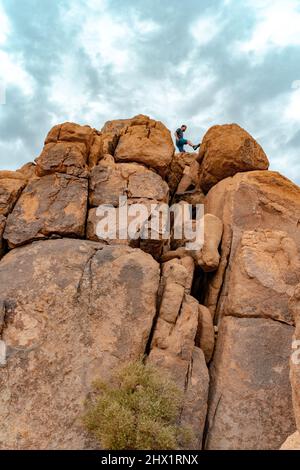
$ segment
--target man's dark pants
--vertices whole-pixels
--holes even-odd
[[[185,152],[184,147],[184,145],[187,145],[188,141],[185,139],[182,138],[177,141],[176,140],[176,145],[180,153]]]

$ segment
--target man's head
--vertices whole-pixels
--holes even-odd
[[[187,127],[184,123],[181,127],[181,129],[184,133],[186,131]]]

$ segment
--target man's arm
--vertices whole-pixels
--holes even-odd
[[[175,134],[176,141],[180,140],[179,139],[179,137],[177,131],[175,131],[174,136]]]

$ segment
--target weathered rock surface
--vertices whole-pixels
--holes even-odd
[[[279,449],[288,436],[295,431],[295,422],[292,407],[292,400],[288,366],[292,336],[294,331],[293,327],[271,320],[259,318],[242,318],[226,317],[221,321],[216,349],[211,369],[211,380],[206,448],[211,450],[216,449],[228,450],[251,449]]]
[[[170,133],[163,124],[141,114],[131,119],[108,121],[101,131],[71,123],[56,125],[48,134],[43,151],[34,164],[30,163],[15,172],[0,172],[0,259],[0,309],[0,355],[6,354],[6,362],[0,370],[0,449],[77,449],[96,448],[84,430],[81,419],[85,400],[95,379],[108,380],[118,366],[143,355],[177,383],[185,395],[180,418],[182,424],[192,427],[196,438],[189,448],[200,450],[204,440],[206,449],[268,449],[297,448],[299,435],[295,434],[282,444],[296,429],[294,414],[300,431],[300,366],[293,359],[300,358],[299,350],[293,353],[289,378],[289,363],[292,337],[300,343],[300,269],[299,254],[300,188],[277,173],[265,171],[269,163],[262,149],[248,133],[236,125],[214,126],[205,136],[199,154],[175,154]],[[166,239],[157,210],[177,202],[185,209],[205,201],[204,243],[201,249],[188,250],[185,243],[193,241],[185,233],[177,237],[175,225]],[[127,196],[129,228],[133,229],[128,240],[114,235],[110,225],[110,239],[96,231],[107,224],[106,214],[97,212],[97,206],[112,205],[117,214],[116,229],[127,233],[128,223],[118,215],[124,214],[125,201],[120,196]],[[148,211],[137,214],[133,209],[136,203],[145,205]],[[211,382],[206,364],[211,368]]]
[[[107,379],[113,371],[127,360],[134,360],[144,354],[156,310],[156,298],[159,281],[159,265],[148,255],[139,250],[122,247],[104,247],[98,243],[67,239],[36,242],[28,246],[15,249],[0,261],[0,302],[4,316],[1,339],[7,344],[7,366],[0,369],[0,449],[83,449],[89,447],[89,441],[83,429],[81,419],[85,399],[94,379]]]
[[[102,128],[100,132],[107,134],[114,134],[118,136],[122,135],[129,127],[138,126],[144,126],[155,127],[156,121],[152,119],[145,115],[140,114],[132,118],[126,119],[119,119],[107,121]]]
[[[211,369],[212,381],[210,389],[209,428],[207,439],[207,449],[278,449],[289,435],[295,430],[294,418],[291,412],[291,390],[287,376],[294,321],[288,306],[288,300],[299,280],[299,259],[300,233],[295,229],[300,218],[300,189],[278,173],[259,171],[240,174],[219,183],[211,189],[206,199],[206,211],[219,217],[225,223],[221,249],[221,258],[218,270],[210,280],[206,303],[219,326],[219,333]]]
[[[119,204],[119,196],[125,196],[132,199],[151,199],[155,201],[168,202],[169,190],[168,186],[159,175],[153,172],[142,165],[134,163],[115,163],[113,157],[108,157],[102,161],[91,171],[89,202],[92,207],[97,207],[102,204],[113,204],[116,208]]]
[[[220,260],[219,247],[222,239],[223,231],[223,222],[219,218],[212,214],[204,214],[204,243],[202,249],[197,257],[197,261],[199,266],[206,272],[211,272],[217,270]]]
[[[119,224],[120,205],[120,196],[126,196],[128,208],[128,224],[139,218],[139,228],[132,234],[127,243],[131,246],[138,246],[146,252],[151,253],[156,259],[160,256],[166,241],[162,231],[157,223],[158,231],[154,240],[152,224],[152,237],[149,236],[149,227],[148,220],[152,220],[155,216],[154,211],[161,203],[168,204],[169,196],[169,189],[167,183],[156,173],[150,170],[143,165],[135,163],[115,163],[112,156],[107,155],[98,165],[94,167],[91,173],[89,199],[90,206],[95,207],[105,204],[109,204],[117,207],[117,230],[121,230],[123,226]],[[87,238],[94,240],[97,239],[96,229],[98,221],[96,210],[92,209],[89,212],[87,231]],[[133,204],[142,204],[147,210],[143,212],[134,211]],[[117,243],[117,239],[113,238],[107,243]],[[121,240],[122,245],[125,242]],[[124,229],[128,229],[125,225]]]
[[[16,171],[16,172],[26,179],[26,181],[29,181],[31,179],[36,177],[36,167],[35,163],[31,162],[29,162]]]
[[[112,133],[103,133],[97,132],[99,133],[95,133],[93,142],[90,150],[88,162],[90,169],[93,169],[105,156],[109,155],[113,156],[117,145],[119,140],[119,135]]]
[[[94,136],[94,130],[89,126],[82,126],[75,123],[65,122],[67,123],[60,124],[53,127],[48,134],[45,141],[45,145],[52,143],[62,142],[83,143],[88,150],[93,142]]]
[[[300,264],[297,247],[294,240],[284,232],[272,230],[257,230],[253,231],[245,231],[242,236],[240,244],[235,256],[230,262],[230,271],[226,276],[227,288],[223,298],[223,314],[244,317],[263,317],[281,321],[293,325],[294,321],[288,308],[288,301],[294,290],[294,286],[300,281]]]
[[[189,165],[185,165],[182,175],[176,190],[175,191],[173,201],[174,203],[178,203],[182,201],[194,206],[204,204],[205,200],[205,195],[202,190],[200,186],[200,168],[199,163],[194,159]]]
[[[36,239],[48,237],[54,235],[69,237],[83,237],[85,233],[85,224],[87,207],[88,189],[88,183],[86,179],[78,178],[68,175],[56,173],[56,174],[43,177],[31,180],[16,204],[12,213],[8,216],[5,229],[4,236],[11,248],[21,245]]]
[[[293,354],[291,355],[290,366],[290,378],[292,387],[293,395],[293,401],[295,416],[296,421],[298,430],[300,433],[300,284],[298,284],[295,289],[293,294],[289,302],[289,308],[296,325],[293,347]]]
[[[89,210],[88,215],[87,225],[86,238],[93,241],[100,241],[106,244],[111,245],[115,245],[117,244],[130,246],[134,248],[140,248],[140,230],[134,232],[135,238],[130,238],[127,232],[127,224],[123,222],[122,217],[120,217],[119,208],[116,208],[115,229],[115,233],[106,231],[104,234],[100,234],[97,229],[97,225],[105,219],[106,215],[102,216],[97,215],[97,208],[93,208]],[[126,238],[122,239],[119,234],[123,229],[127,234]],[[135,217],[128,216],[127,220],[129,224]],[[146,223],[148,219],[147,215],[143,220],[143,223]],[[129,199],[128,204],[133,203]],[[121,218],[121,223],[119,223],[119,218]],[[103,235],[110,235],[109,237]],[[126,218],[124,221],[126,222]]]
[[[18,172],[6,171],[0,171],[0,215],[6,216],[10,213],[26,184],[26,179],[23,175]]]
[[[79,177],[88,177],[87,156],[86,144],[79,142],[74,143],[68,142],[58,142],[56,143],[50,143],[45,146],[40,156],[36,160],[37,167],[36,168],[36,172],[38,176],[43,176],[57,172],[64,173]]]
[[[177,187],[176,193],[177,195],[181,195],[187,192],[190,192],[196,189],[200,189],[200,180],[199,175],[200,167],[198,162],[194,161],[191,165],[184,168],[183,175]]]
[[[281,447],[280,450],[300,450],[300,435],[298,431],[297,432],[290,436]]]
[[[198,304],[196,300],[189,296],[185,296],[179,316],[171,323],[161,318],[158,318],[154,334],[149,357],[149,361],[155,364],[168,373],[182,390],[185,390],[186,379],[193,352],[198,323]]]
[[[120,135],[119,141],[116,149],[114,155],[117,161],[128,162],[135,162],[144,164],[149,167],[158,171],[161,175],[165,174],[174,154],[174,147],[170,132],[162,123],[153,120],[145,116],[138,116],[126,122],[112,122],[104,127],[103,131],[110,131],[115,128]]]
[[[222,239],[223,229],[223,223],[219,218],[211,214],[205,214],[203,218],[202,229],[203,229],[202,240],[202,247],[197,250],[192,250],[187,247],[187,243],[193,242],[197,241],[185,238],[181,239],[177,239],[173,238],[172,245],[175,249],[167,252],[162,256],[162,260],[165,262],[172,259],[184,257],[188,255],[192,256],[196,264],[202,268],[204,272],[212,272],[217,270],[219,265],[220,260],[219,247]],[[193,233],[196,233],[197,229],[197,225],[195,221],[192,221],[193,229]]]
[[[239,172],[245,172],[253,170],[267,170],[269,166],[268,160],[261,146],[246,131],[236,124],[229,124],[231,125],[214,126],[208,130],[203,139],[198,158],[201,163],[200,181],[203,191],[207,192],[217,183],[223,179],[234,175]]]
[[[203,352],[205,356],[206,363],[209,363],[211,360],[213,355],[215,343],[215,333],[214,329],[213,320],[210,312],[204,305],[199,305],[199,315],[198,328],[196,338],[196,345],[200,347]]]
[[[178,260],[173,260],[163,264],[162,273],[162,292],[159,313],[159,321],[164,321],[171,324],[175,324],[181,309],[185,294],[191,289],[190,271]],[[162,341],[167,338],[162,337]]]
[[[186,152],[184,153],[178,153],[174,154],[171,162],[170,167],[166,176],[166,180],[169,186],[171,194],[174,194],[178,187],[185,173],[189,173],[189,169],[194,166],[193,165],[196,161],[196,167],[197,169],[195,173],[195,165],[194,168],[194,172],[192,172],[193,183],[196,185],[199,183],[200,185],[199,165],[197,161],[198,155],[197,153],[190,153]]]
[[[168,282],[173,284],[174,282],[178,287],[180,286],[184,287],[184,294],[190,294],[191,292],[192,285],[194,274],[194,259],[190,256],[186,256],[179,259],[174,259],[169,261],[162,264],[162,277],[161,284],[163,289]]]
[[[190,449],[201,450],[202,448],[203,435],[207,411],[207,403],[209,387],[209,375],[206,365],[203,351],[197,347],[194,347],[186,378],[186,388],[184,398],[184,402],[181,417],[181,423],[192,429],[195,436],[194,442],[190,445]]]
[[[97,132],[89,126],[81,126],[77,124],[67,122],[53,127],[48,134],[45,141],[45,146],[41,154],[36,160],[36,175],[43,176],[57,172],[64,173],[78,177],[88,177],[88,164],[91,151],[96,152],[94,145],[97,136]]]
[[[195,347],[195,341],[198,325],[198,302],[191,296],[185,295],[183,299],[181,308],[177,316],[166,315],[164,306],[162,305],[154,333],[150,352],[148,360],[159,368],[176,382],[179,388],[185,392],[182,416],[182,423],[187,424],[193,429],[196,439],[191,448],[198,449],[202,447],[202,440],[206,414],[207,410],[207,401],[209,380],[208,373],[203,352],[199,348]]]
[[[0,215],[0,259],[3,254],[4,246],[3,237],[3,233],[5,228],[6,218],[2,215]]]
[[[248,286],[252,285],[252,291],[259,287],[260,292],[265,299],[266,305],[272,306],[272,299],[267,299],[275,295],[280,301],[278,307],[273,304],[275,310],[274,314],[269,310],[268,315],[278,316],[278,309],[281,309],[280,317],[289,318],[286,295],[275,292],[278,281],[283,289],[283,283],[289,288],[296,284],[298,274],[295,246],[299,249],[300,245],[300,232],[296,229],[300,216],[300,188],[276,172],[258,171],[239,174],[218,183],[209,193],[206,198],[205,209],[207,213],[213,214],[223,220],[224,228],[221,247],[221,258],[218,270],[211,280],[207,295],[206,304],[213,314],[222,315],[226,307],[230,290],[236,288],[231,281],[231,272],[240,269],[234,265],[239,257],[238,263],[241,267],[243,279],[240,283],[246,281]],[[249,302],[248,311],[263,310],[262,306],[257,305],[256,295],[250,299],[250,293],[247,298]],[[255,231],[248,236],[243,233]],[[265,250],[263,254],[260,241]],[[283,232],[284,236],[279,234],[274,232]],[[271,260],[276,252],[276,259]],[[262,257],[265,263],[258,258]],[[248,273],[244,271],[245,265]],[[234,302],[239,302],[235,297]]]
[[[198,311],[199,305],[197,301],[189,295],[185,294],[185,289],[189,284],[189,272],[182,264],[174,260],[165,264],[163,270],[162,286],[163,290],[159,314],[154,332],[148,360],[170,376],[184,392],[184,401],[181,422],[191,427],[194,431],[195,439],[190,448],[201,449],[207,408],[207,402],[209,379],[203,351],[194,345],[198,327],[199,315]]]

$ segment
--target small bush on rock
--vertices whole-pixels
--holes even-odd
[[[135,362],[127,365],[115,374],[110,384],[99,382],[95,383],[93,393],[87,401],[87,409],[84,419],[85,427],[96,437],[102,449],[117,450],[162,450],[177,449],[188,444],[193,438],[191,429],[181,427],[178,423],[182,404],[182,393],[174,382],[161,376],[160,372],[150,365],[145,365],[141,362]]]

